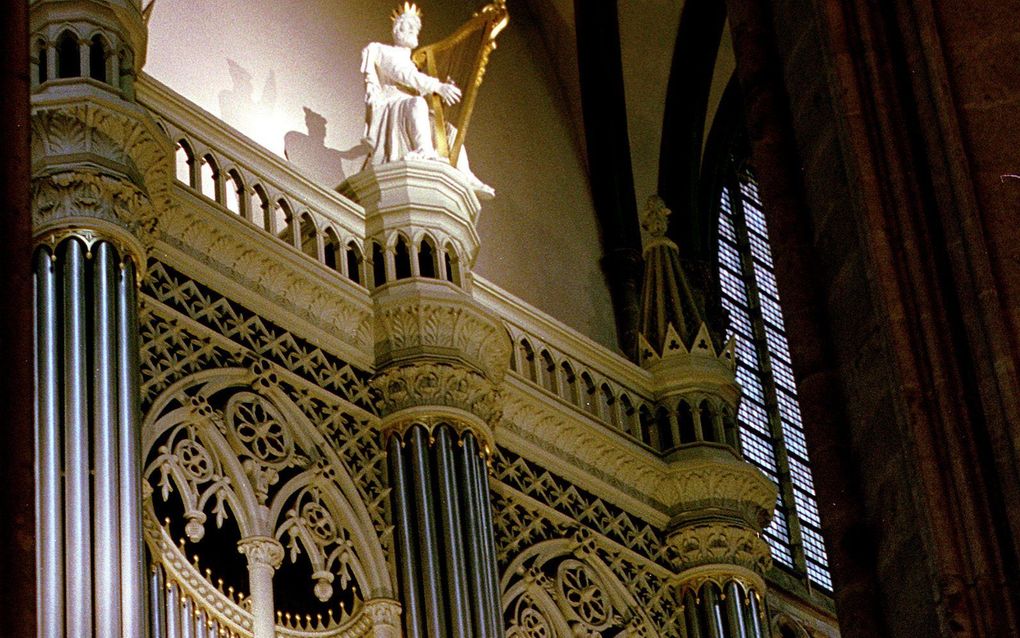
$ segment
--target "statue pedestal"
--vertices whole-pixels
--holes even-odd
[[[469,268],[473,265],[479,246],[476,224],[482,207],[462,172],[441,161],[417,160],[404,160],[370,167],[344,181],[337,189],[342,195],[350,198],[365,208],[367,239],[376,241],[388,249],[395,245],[396,233],[401,232],[408,240],[417,244],[426,234],[437,243],[435,247],[441,249],[450,241],[454,242],[463,268]]]

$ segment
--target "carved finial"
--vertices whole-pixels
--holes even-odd
[[[410,3],[405,1],[402,5],[398,5],[393,11],[391,15],[392,22],[394,22],[406,15],[414,16],[420,20],[422,18],[422,14],[419,8],[414,3]]]
[[[665,202],[657,195],[651,195],[648,199],[643,210],[641,223],[643,228],[649,232],[654,237],[660,237],[664,236],[668,227],[668,218],[671,213],[670,209],[666,207]]]

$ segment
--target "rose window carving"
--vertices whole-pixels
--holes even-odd
[[[512,619],[505,638],[553,638],[553,633],[545,617],[534,607],[526,596],[522,596],[517,601]]]
[[[612,619],[612,604],[596,576],[586,564],[573,559],[567,559],[557,569],[557,585],[562,599],[582,622],[594,628],[601,629],[609,625]]]
[[[174,450],[180,467],[192,482],[203,483],[211,479],[214,470],[212,457],[204,448],[188,438],[178,442]]]
[[[229,400],[226,411],[228,434],[234,444],[258,462],[278,468],[288,465],[292,460],[294,452],[294,441],[283,424],[283,420],[274,407],[257,395],[250,393],[238,393]]]

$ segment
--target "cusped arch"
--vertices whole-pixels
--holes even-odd
[[[287,499],[318,476],[319,486],[328,497],[330,505],[348,531],[358,558],[358,578],[367,596],[392,596],[394,591],[384,553],[368,509],[342,460],[326,439],[283,389],[273,379],[269,364],[256,364],[257,369],[233,368],[204,371],[188,376],[164,390],[154,402],[142,424],[142,442],[145,459],[153,458],[153,447],[182,424],[194,424],[209,451],[222,466],[231,485],[229,504],[242,537],[275,535],[277,520]],[[237,432],[232,432],[227,413],[241,403],[252,403],[256,398],[273,411],[272,415],[284,428],[301,460],[298,474],[270,492],[252,480],[252,466],[239,459]],[[262,455],[271,471],[284,453],[279,446],[269,451],[276,453],[274,458]],[[272,515],[268,521],[259,515],[265,501]],[[157,469],[151,459],[147,464],[147,476]],[[218,408],[208,401],[215,397]]]
[[[654,625],[635,596],[629,591],[608,565],[592,552],[580,550],[583,543],[577,537],[554,539],[538,543],[522,551],[505,569],[500,582],[501,604],[508,626],[508,637],[514,629],[513,619],[508,615],[522,595],[531,596],[555,633],[556,638],[572,638],[577,630],[605,632],[640,627],[646,632],[640,635],[657,636]],[[555,598],[546,592],[544,600],[538,590],[555,593]]]

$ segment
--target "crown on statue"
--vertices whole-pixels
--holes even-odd
[[[395,22],[405,16],[412,16],[421,19],[422,15],[421,11],[414,3],[410,3],[405,1],[402,5],[398,5],[393,11],[391,15],[392,22]]]

